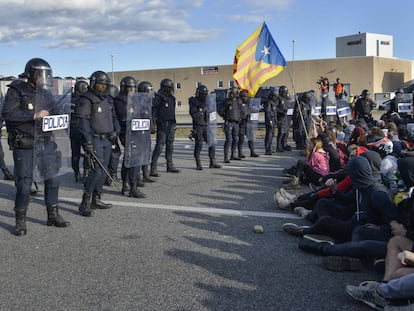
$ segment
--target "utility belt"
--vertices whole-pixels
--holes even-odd
[[[95,138],[104,139],[108,139],[108,137],[109,133],[97,133],[93,134],[94,139]]]
[[[228,122],[231,123],[229,122],[235,123],[239,123],[239,121],[237,120],[230,120],[226,121]]]
[[[19,149],[33,149],[34,143],[34,137],[23,133],[9,132],[8,137],[8,142],[10,149],[10,150]]]

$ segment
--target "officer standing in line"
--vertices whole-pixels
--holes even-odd
[[[229,92],[228,96],[223,102],[220,107],[219,114],[225,122],[224,129],[225,134],[224,153],[224,163],[230,163],[230,160],[242,160],[235,153],[238,146],[239,131],[240,113],[240,109],[238,101],[238,87],[232,87]],[[228,154],[231,146],[231,156],[229,160]]]
[[[80,128],[84,137],[85,144],[84,151],[92,155],[93,166],[85,182],[82,201],[79,207],[80,215],[88,217],[93,215],[92,209],[107,209],[113,206],[101,201],[101,194],[106,177],[104,169],[108,167],[112,146],[118,139],[119,125],[113,107],[110,102],[107,95],[108,87],[111,81],[108,75],[102,71],[96,71],[91,75],[89,88],[87,92],[80,95],[79,104],[75,112],[79,120]],[[95,157],[100,160],[100,164],[93,158]]]
[[[3,98],[4,97],[0,96],[0,168],[2,171],[4,176],[4,180],[14,180],[14,178],[13,174],[11,174],[5,162],[4,157],[5,156],[3,148],[1,141],[2,134],[2,130],[1,130],[3,126],[4,120],[2,116]]]
[[[356,101],[354,108],[355,114],[355,119],[364,119],[367,124],[368,124],[373,120],[371,112],[374,108],[375,104],[371,98],[370,99],[370,94],[369,90],[365,89],[364,89],[361,94],[360,98]]]
[[[277,105],[276,103],[278,96],[277,90],[273,89],[270,93],[267,101],[266,102],[264,107],[265,111],[265,124],[266,128],[265,139],[265,155],[272,155],[272,144],[273,138],[275,134],[275,130],[277,125]]]
[[[121,154],[121,151],[118,140],[117,140],[112,143],[112,145],[111,154],[108,167],[108,170],[113,180],[117,181],[118,178],[117,175],[118,168]],[[110,84],[108,88],[108,101],[109,99],[111,105],[114,106],[114,99],[118,96],[119,92],[119,90],[117,86],[112,84]],[[104,185],[111,186],[112,182],[112,180],[108,177],[107,177]]]
[[[120,86],[120,90],[119,95],[115,97],[114,102],[114,106],[118,121],[119,121],[121,129],[119,139],[120,137],[121,144],[125,147],[126,139],[127,123],[127,119],[128,95],[136,92],[137,80],[131,76],[127,76],[121,79]],[[137,188],[137,175],[139,171],[140,167],[125,167],[125,156],[124,154],[124,159],[122,165],[121,173],[122,183],[122,189],[121,191],[123,195],[127,195],[128,190],[130,195],[128,196],[138,198],[144,198],[147,196]]]
[[[291,147],[287,143],[287,139],[289,132],[291,124],[291,118],[287,116],[289,107],[288,88],[285,86],[281,86],[279,89],[279,95],[276,100],[277,108],[278,129],[277,140],[277,146],[276,151],[278,152],[291,151]]]
[[[84,157],[83,166],[83,177],[81,178],[79,165],[81,156],[81,148],[83,144],[82,140],[83,136],[79,128],[79,121],[77,117],[76,119],[75,113],[77,102],[79,99],[79,94],[87,92],[88,87],[88,83],[84,80],[80,80],[75,83],[74,88],[74,92],[72,95],[70,127],[71,154],[71,160],[72,168],[74,172],[75,176],[75,181],[80,182],[84,180],[88,174],[89,170],[89,160]]]
[[[138,84],[137,91],[145,93],[149,94],[152,98],[153,96],[153,86],[150,82],[146,81],[142,81]],[[150,177],[150,172],[148,166],[149,165],[144,165],[141,167],[142,171],[142,181],[145,183],[151,183],[156,181],[156,180]],[[150,116],[151,120],[151,134],[155,134],[155,127],[153,124],[152,116]],[[140,175],[140,172],[138,172],[138,175]]]
[[[245,155],[243,153],[243,148],[245,137],[247,133],[247,123],[249,115],[249,98],[247,93],[243,91],[242,90],[239,94],[240,119],[239,128],[238,150],[238,157],[242,159],[243,158],[245,158]]]
[[[27,62],[24,73],[18,77],[27,78],[27,82],[20,80],[16,80],[12,82],[6,95],[3,111],[3,116],[5,120],[9,136],[8,142],[13,153],[16,191],[15,204],[15,208],[16,224],[14,230],[14,235],[21,236],[27,234],[26,223],[26,216],[33,179],[34,161],[34,151],[35,135],[43,135],[44,142],[51,141],[51,132],[44,132],[35,134],[36,127],[35,123],[44,117],[49,115],[49,111],[44,108],[49,107],[53,108],[54,102],[50,92],[45,88],[52,85],[52,70],[49,64],[45,60],[38,58],[33,58]],[[48,215],[47,226],[65,227],[69,226],[69,222],[65,221],[58,213],[58,205],[59,179],[55,177],[44,180],[45,192],[45,201]],[[44,102],[37,102],[37,93],[41,93]],[[41,110],[40,106],[44,106]]]
[[[172,158],[174,149],[174,144],[176,125],[176,118],[175,114],[176,100],[174,96],[173,97],[174,84],[171,79],[165,78],[160,83],[160,90],[155,95],[152,112],[154,121],[157,127],[156,144],[152,156],[151,169],[150,176],[159,177],[159,174],[157,170],[157,162],[165,145],[165,153],[167,165],[167,172],[175,173],[179,173],[178,169],[174,167]]]
[[[208,88],[204,85],[199,85],[196,90],[196,95],[189,98],[189,114],[191,115],[193,123],[193,127],[192,136],[195,140],[194,151],[194,157],[196,161],[196,167],[198,171],[203,169],[201,164],[200,155],[203,145],[203,141],[209,142],[208,131],[209,117],[209,113],[207,103]],[[215,154],[215,145],[212,143],[209,147],[208,152],[210,160],[209,168],[221,168],[221,165],[216,163]]]

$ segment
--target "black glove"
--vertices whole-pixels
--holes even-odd
[[[83,148],[85,152],[89,154],[93,153],[94,148],[93,147],[93,143],[91,142],[87,142],[87,143],[83,145]]]
[[[107,136],[110,142],[113,144],[117,143],[118,137],[118,133],[114,131],[115,132],[111,132],[107,134]]]

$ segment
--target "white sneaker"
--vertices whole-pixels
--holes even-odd
[[[294,212],[303,218],[304,218],[311,213],[311,211],[299,206],[300,207],[295,207],[293,210]]]
[[[282,198],[282,196],[280,192],[280,189],[279,191],[275,191],[274,194],[274,199],[276,203]]]
[[[279,188],[281,189],[279,190],[282,196],[283,196],[288,199],[291,203],[295,201],[297,197],[296,195],[290,193],[283,188]]]
[[[283,210],[291,210],[290,205],[290,204],[289,200],[288,200],[282,196],[281,196],[279,200],[277,201],[278,205],[279,208]]]

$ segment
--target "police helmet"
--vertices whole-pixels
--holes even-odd
[[[85,93],[87,91],[88,87],[88,82],[84,80],[79,80],[78,82],[77,80],[74,86],[74,93],[78,94],[79,93]]]
[[[247,98],[248,96],[247,92],[246,91],[242,91],[239,93],[239,97],[242,98]]]
[[[102,71],[96,71],[91,75],[90,80],[90,86],[92,89],[96,89],[96,83],[99,83],[109,85],[111,84],[111,80],[109,76],[109,75]]]
[[[403,94],[404,93],[404,89],[400,88],[401,89],[397,89],[395,92],[395,95],[399,94]]]
[[[208,95],[208,88],[204,85],[199,85],[196,90],[196,96],[204,95]]]
[[[361,96],[367,96],[365,97],[370,96],[370,91],[366,89],[364,89],[361,94]]]
[[[112,96],[110,97],[114,98],[119,95],[119,90],[117,86],[112,84],[110,84],[107,91],[109,96]]]
[[[174,84],[172,80],[167,78],[161,80],[160,85],[161,90],[162,90],[168,93],[168,92],[172,92],[174,88]]]
[[[28,81],[38,86],[52,86],[53,80],[52,70],[48,62],[40,58],[31,58],[26,64],[24,73],[19,75],[20,78],[27,78]]]
[[[288,93],[288,88],[285,86],[280,86],[279,91],[279,95],[283,95]]]
[[[138,90],[138,92],[151,93],[153,90],[153,86],[150,82],[146,81],[143,81],[139,83],[137,88]]]
[[[277,90],[273,88],[269,94],[268,99],[269,99],[271,100],[276,98],[277,96],[278,98],[278,91],[275,91]]]
[[[135,90],[137,86],[137,81],[134,77],[130,76],[123,77],[120,83],[120,93],[125,95],[125,94],[129,93],[127,91],[127,88],[131,87]]]
[[[239,91],[237,87],[234,86],[230,88],[229,92],[229,96],[232,95],[235,97],[239,96],[238,95],[238,91]]]

